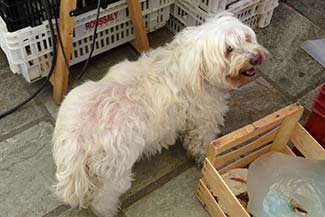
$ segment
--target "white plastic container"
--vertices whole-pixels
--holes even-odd
[[[220,10],[226,10],[233,5],[237,4],[237,3],[242,0],[191,0],[191,2],[198,6],[201,9],[208,13],[215,13],[219,11]],[[273,4],[274,0],[261,0],[260,2],[264,4],[264,9],[266,9],[270,8],[271,5],[269,4]]]
[[[11,69],[15,73],[22,74],[28,82],[33,82],[47,75],[51,66],[53,53],[50,29],[47,20],[43,24],[35,27],[28,27],[11,33],[7,31],[6,25],[0,16],[0,46],[6,55]],[[129,15],[126,1],[120,1],[110,5],[105,9],[100,11],[99,24],[97,31],[97,39],[93,56],[97,55],[134,39],[134,33],[132,24]],[[76,17],[74,31],[73,46],[70,65],[78,63],[88,58],[91,49],[93,30],[96,19],[96,9]],[[140,0],[141,7],[147,32],[151,32],[164,26],[168,22],[170,11],[170,6],[175,0]]]
[[[214,13],[221,9],[222,10],[224,10],[226,8],[227,0],[200,0],[199,3],[199,7],[203,10],[207,12]]]
[[[263,28],[270,24],[271,19],[273,14],[273,10],[278,6],[278,0],[242,0],[235,2],[233,0],[229,0],[226,2],[231,2],[231,4],[226,5],[226,10],[232,13],[239,19],[244,23],[248,25],[253,28]],[[214,16],[215,12],[207,12],[201,9],[200,3],[203,1],[191,0],[176,0],[174,5],[171,8],[171,15],[167,25],[168,29],[174,33],[176,33],[180,31],[187,26],[197,26],[202,24],[209,16]],[[218,12],[225,9],[218,8]],[[216,2],[211,0],[207,2]]]

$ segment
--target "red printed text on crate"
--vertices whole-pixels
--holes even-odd
[[[98,23],[99,27],[100,26],[107,23],[108,22],[116,20],[118,16],[118,12],[114,12],[114,13],[107,15],[104,16],[99,18]],[[92,21],[85,23],[85,26],[86,30],[90,30],[94,28],[96,24],[96,20],[92,20]]]

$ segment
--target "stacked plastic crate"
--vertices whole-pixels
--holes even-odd
[[[15,73],[22,74],[28,82],[33,82],[47,75],[51,66],[53,46],[51,42],[51,35],[49,27],[41,0],[0,0],[0,46],[6,55],[11,69]],[[103,5],[100,14],[98,24],[97,37],[93,56],[97,55],[134,39],[133,27],[130,19],[126,0],[117,1],[113,0],[115,3]],[[96,8],[90,10],[85,3],[89,2],[92,7],[95,6],[97,1],[91,0],[78,0],[78,4],[82,6],[83,13],[77,16],[75,20],[73,46],[71,61],[71,65],[78,63],[88,58],[93,38],[93,30],[96,23]],[[164,26],[168,21],[170,14],[170,5],[174,3],[174,0],[139,0],[141,7],[147,32],[151,32]],[[59,0],[50,0],[52,13],[57,15]],[[112,2],[112,0],[102,0],[102,2]]]
[[[175,4],[171,8],[171,13],[170,18],[167,25],[168,29],[174,33],[176,33],[180,31],[187,26],[196,26],[201,24],[208,18],[215,15],[217,13],[225,10],[232,13],[243,22],[253,28],[261,28],[265,27],[270,24],[274,9],[278,6],[278,0],[175,0]]]

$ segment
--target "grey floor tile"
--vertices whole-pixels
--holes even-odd
[[[127,59],[130,60],[136,60],[138,57],[138,55],[134,48],[130,45],[132,44],[127,43],[120,46],[116,48],[109,50],[109,51],[94,57],[91,60],[83,77],[84,80],[98,80],[102,78],[108,71],[110,67],[122,61]],[[75,66],[72,70],[74,74],[79,74],[81,71],[84,62],[82,62]]]
[[[39,94],[39,97],[41,101],[49,112],[54,119],[56,119],[59,108],[59,105],[55,103],[55,102],[52,95],[53,93],[53,89],[51,85],[49,85],[41,92],[43,93]]]
[[[156,48],[160,46],[162,46],[169,42],[173,39],[174,35],[166,28],[161,28],[156,31],[149,34],[148,33],[148,37],[151,49],[152,48]]]
[[[0,47],[0,70],[4,68],[9,67],[8,62],[6,56],[2,50],[1,49]]]
[[[43,217],[98,217],[89,209],[80,209],[82,210],[74,209],[70,209],[60,213],[50,213]],[[121,211],[115,216],[118,217],[125,217],[123,212]]]
[[[325,15],[324,11],[325,7],[325,1],[323,0],[285,0],[286,3],[303,14],[306,17],[319,26],[323,29],[325,29]]]
[[[59,108],[59,105],[54,101],[53,96],[53,85],[48,82],[44,89],[40,92],[37,96],[53,118],[56,119]],[[43,78],[43,79],[26,85],[30,93],[31,94],[38,90],[43,84],[45,82],[45,78]],[[77,80],[73,79],[71,75],[69,79],[70,79],[68,87],[68,92],[72,89],[79,85],[83,83],[84,81],[83,79]],[[75,66],[72,66],[70,70],[73,71],[75,70]],[[25,82],[22,77],[21,79],[24,83]]]
[[[42,216],[60,204],[51,191],[51,186],[54,182],[54,176],[55,168],[52,157],[51,150],[51,140],[53,128],[49,122],[42,122],[10,138],[0,142],[0,175],[1,179],[0,186],[0,216],[5,217],[29,217]]]
[[[282,95],[271,86],[266,80],[260,77],[252,82],[247,84],[239,89],[234,91],[231,95],[229,105],[229,110],[226,115],[225,127],[221,130],[223,134],[237,129],[243,126],[261,118],[281,108],[290,103],[289,101],[282,97]]]
[[[136,51],[131,44],[127,43],[97,56],[93,57],[88,66],[86,72],[83,77],[84,80],[98,80],[102,78],[108,71],[110,67],[122,61],[127,59],[132,61],[138,59],[139,55]],[[163,45],[167,41],[171,40],[173,36],[166,28],[162,28],[148,35],[150,42],[151,47],[155,48],[155,47]],[[75,74],[79,74],[83,66],[84,62],[75,66],[71,71]]]
[[[275,11],[270,26],[264,29],[257,30],[257,35],[259,42],[269,50],[270,54],[265,64],[260,67],[261,71],[276,83],[284,91],[293,96],[295,96],[309,86],[316,83],[321,79],[325,77],[325,73],[319,73],[324,70],[320,64],[319,64],[302,49],[300,47],[305,40],[325,37],[325,32],[295,11],[281,2],[280,5]]]
[[[15,106],[31,95],[28,92],[26,87],[19,81],[19,75],[15,75],[7,68],[3,68],[5,69],[0,70],[0,85],[1,89],[0,94],[0,113],[1,113]],[[41,118],[45,115],[43,111],[35,101],[32,101],[21,108],[12,114],[0,120],[0,136],[8,133],[24,125]]]
[[[153,156],[149,159],[144,159],[136,163],[133,171],[134,173],[134,180],[130,189],[123,197],[124,200],[147,186],[160,178],[176,169],[188,160],[185,152],[181,145],[177,144],[177,145],[173,146],[168,150],[164,150],[160,155]]]
[[[161,187],[147,196],[128,207],[125,211],[127,217],[195,217],[208,217],[208,215],[204,209],[198,201],[195,195],[196,188],[198,184],[200,176],[200,171],[196,168],[191,168],[182,174]]]
[[[59,212],[51,212],[44,216],[45,217],[96,217],[96,216],[91,210],[87,209],[80,209],[82,210],[76,209],[68,209],[68,208],[63,211]]]
[[[300,99],[298,100],[304,107],[310,111],[311,111],[312,105],[315,101],[316,97],[320,94],[320,89],[322,85],[319,86],[313,90],[308,93]]]
[[[47,83],[47,85],[45,87],[37,96],[53,118],[56,119],[59,108],[59,105],[56,104],[53,98],[53,88],[51,84],[49,83]],[[44,81],[44,79],[39,81],[38,81],[31,84],[28,84],[29,91],[30,93],[34,93],[36,90],[40,88]]]

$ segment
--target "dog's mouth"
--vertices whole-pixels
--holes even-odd
[[[244,69],[246,70],[242,70],[241,69],[240,74],[245,76],[250,77],[254,76],[256,73],[256,68],[254,67],[249,68],[248,70]]]

